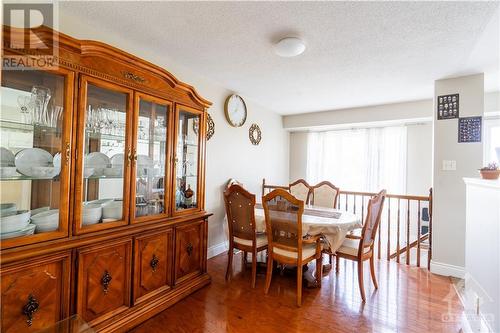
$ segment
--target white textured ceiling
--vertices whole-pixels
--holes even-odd
[[[291,114],[429,98],[433,93],[433,83],[436,79],[480,72],[486,72],[486,90],[500,90],[499,65],[499,2],[60,2],[59,7],[60,16],[77,16],[105,33],[119,34],[155,53],[167,55],[179,64],[216,81],[224,86],[281,114]],[[273,53],[272,43],[285,36],[299,36],[307,43],[307,50],[297,58],[281,58]]]

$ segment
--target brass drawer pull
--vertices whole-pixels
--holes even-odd
[[[151,266],[153,272],[156,272],[156,270],[159,264],[159,259],[154,253],[153,256],[150,262],[150,266]]]
[[[104,273],[104,274],[101,279],[101,284],[103,287],[103,291],[106,295],[108,293],[108,289],[112,279],[112,277],[108,271],[106,269]]]
[[[193,245],[190,243],[189,242],[186,248],[186,250],[188,254],[188,256],[191,256],[193,249]]]
[[[28,302],[24,305],[22,310],[23,314],[27,316],[27,320],[26,321],[28,326],[32,326],[33,316],[36,311],[37,313],[38,307],[39,309],[39,304],[35,297],[31,294],[29,294],[28,298]]]

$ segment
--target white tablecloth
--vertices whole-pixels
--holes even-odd
[[[322,234],[329,244],[326,246],[333,254],[340,247],[349,232],[362,227],[362,221],[360,217],[345,211],[320,207],[307,206],[302,217],[302,224],[303,236],[310,235],[317,235]],[[266,227],[264,209],[258,206],[255,210],[256,230],[259,232],[265,232]]]

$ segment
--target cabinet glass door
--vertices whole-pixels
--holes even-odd
[[[163,100],[140,94],[136,94],[134,135],[135,146],[134,151],[134,162],[132,172],[136,186],[132,185],[132,198],[135,202],[132,212],[135,221],[148,220],[167,216],[169,203],[168,189],[170,184],[169,180],[170,150],[168,143],[168,138],[170,133],[171,103]]]
[[[129,176],[131,155],[131,132],[129,126],[131,120],[132,92],[127,89],[112,85],[95,79],[83,78],[82,82],[79,115],[80,122],[81,140],[80,148],[83,154],[79,156],[82,161],[77,174],[81,194],[80,201],[77,200],[75,210],[78,218],[77,229],[89,230],[108,228],[118,225],[127,224],[129,197]]]
[[[199,168],[200,146],[200,126],[201,112],[197,110],[178,105],[177,109],[175,150],[176,148],[175,161],[175,190],[175,211],[181,211],[191,209],[195,209],[199,207],[199,194],[198,190],[199,184]]]
[[[71,148],[71,129],[73,73],[62,69],[55,72],[46,72],[38,70],[12,71],[2,71],[0,130],[0,235],[2,247],[25,244],[67,235],[69,207],[69,180]]]

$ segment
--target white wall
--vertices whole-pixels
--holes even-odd
[[[431,271],[443,275],[462,276],[464,271],[465,257],[465,200],[466,196],[465,185],[462,180],[463,177],[477,177],[478,173],[477,169],[481,167],[483,151],[482,143],[458,143],[458,119],[438,120],[433,116],[433,144],[434,148],[433,163],[433,188],[434,194],[433,215],[432,254]],[[481,116],[484,112],[484,74],[466,76],[435,81],[435,100],[437,96],[458,93],[459,97],[459,112],[461,117],[474,116]],[[456,160],[456,171],[450,171],[442,170],[443,160]]]
[[[232,128],[225,119],[223,110],[225,98],[232,92],[212,81],[176,64],[174,59],[168,59],[168,55],[160,54],[154,54],[132,41],[127,40],[125,36],[101,33],[99,27],[91,22],[81,22],[78,17],[72,17],[65,15],[60,17],[59,30],[73,37],[81,39],[92,39],[107,43],[144,59],[165,68],[180,80],[194,86],[200,95],[214,103],[209,111],[215,123],[215,134],[207,144],[206,187],[206,210],[214,214],[209,220],[209,254],[215,254],[223,250],[222,244],[226,238],[223,228],[224,207],[222,193],[223,187],[229,178],[235,178],[244,183],[246,187],[260,199],[262,177],[265,177],[271,183],[288,183],[288,133],[283,130],[281,117],[252,100],[245,99],[248,110],[248,116],[245,125],[240,128]],[[257,123],[262,131],[262,140],[259,146],[254,146],[249,142],[248,129],[252,123]]]

